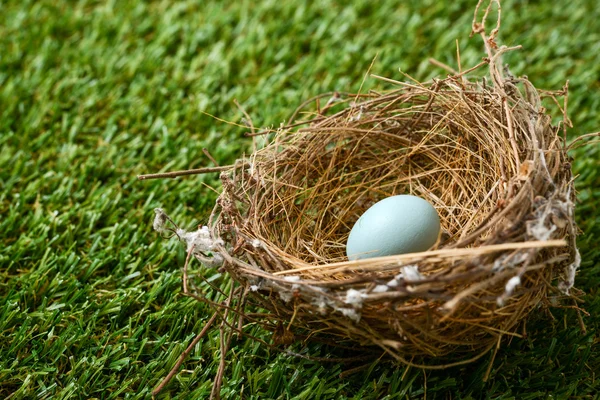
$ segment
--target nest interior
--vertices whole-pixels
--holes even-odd
[[[250,234],[288,254],[310,264],[328,263],[345,260],[345,243],[353,223],[373,204],[386,197],[399,194],[413,194],[424,198],[434,205],[440,215],[443,231],[441,247],[462,242],[488,218],[501,199],[509,176],[518,176],[520,166],[514,159],[508,138],[498,129],[505,119],[501,104],[490,115],[472,114],[472,107],[481,108],[486,101],[484,94],[472,92],[466,100],[461,93],[444,92],[445,83],[439,83],[440,89],[407,90],[369,99],[330,118],[320,118],[308,128],[278,137],[272,145],[253,156],[251,172],[245,183],[259,200],[252,209]],[[478,239],[484,239],[491,233],[487,229]]]

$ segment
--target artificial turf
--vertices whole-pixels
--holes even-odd
[[[151,229],[154,207],[164,207],[185,228],[205,222],[216,195],[203,184],[218,187],[217,176],[138,182],[136,174],[211,165],[201,150],[206,147],[224,165],[250,149],[250,141],[237,126],[219,122],[204,113],[239,123],[243,116],[234,103],[234,98],[248,111],[257,127],[278,127],[304,99],[325,91],[357,91],[373,57],[378,56],[371,72],[403,80],[399,69],[422,81],[446,73],[428,62],[429,56],[456,66],[455,39],[459,39],[463,66],[475,65],[484,54],[478,38],[469,38],[474,1],[356,1],[351,5],[334,1],[117,1],[17,0],[0,2],[0,399],[146,399],[209,317],[209,307],[181,295],[181,269],[185,256],[180,244],[160,239]],[[409,398],[478,399],[596,398],[599,390],[600,352],[598,348],[600,251],[594,244],[599,236],[600,154],[597,144],[571,151],[579,202],[575,216],[582,232],[578,242],[583,260],[575,285],[584,291],[587,334],[582,331],[573,310],[550,309],[554,317],[541,312],[527,324],[528,338],[504,343],[495,360],[488,382],[481,381],[491,357],[465,367],[428,373],[376,361],[356,374],[340,377],[346,366],[291,357],[269,349],[249,339],[234,341],[221,394],[226,399],[404,399]],[[514,74],[526,74],[538,88],[559,89],[569,79],[570,138],[600,129],[600,10],[595,0],[550,1],[504,1],[501,44],[524,46],[505,58]],[[201,399],[208,397],[219,358],[218,334],[215,330],[198,344],[176,377],[158,398]],[[294,349],[314,356],[327,357],[331,349],[314,344]],[[247,330],[270,342],[270,334],[251,326]],[[387,86],[369,79],[362,90]]]

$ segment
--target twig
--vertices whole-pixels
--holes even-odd
[[[226,363],[226,356],[230,343],[232,335],[232,330],[229,331],[228,337],[225,332],[225,328],[229,325],[227,320],[230,309],[226,308],[220,326],[220,358],[219,365],[211,393],[210,399],[220,400],[220,391],[222,384],[222,379],[225,371]],[[225,306],[230,307],[233,296],[235,291],[233,287],[234,282],[231,278],[230,283],[231,287],[229,296],[225,302]]]
[[[306,100],[298,106],[288,120],[288,125],[291,125],[293,121],[295,121],[297,116],[304,107],[314,101],[321,98],[327,97],[336,98],[336,99],[340,97],[340,93],[336,91],[337,92],[325,92],[313,97]]]
[[[506,119],[509,137],[510,142],[512,147],[515,159],[516,165],[518,166],[520,165],[520,161],[517,144],[515,138],[513,122],[512,114],[509,108],[510,107],[506,98],[503,99],[503,100]]]
[[[367,261],[363,260],[346,261],[321,265],[310,265],[288,270],[273,272],[274,276],[281,275],[296,274],[300,272],[313,270],[328,271],[339,268],[344,268],[344,271],[356,268],[362,271],[373,270],[377,270],[384,266],[392,265],[401,261],[411,262],[417,259],[436,256],[439,257],[451,257],[488,254],[504,250],[555,247],[562,247],[567,245],[566,240],[558,239],[560,240],[532,241],[516,243],[506,243],[469,248],[444,249],[428,251],[419,253],[411,253],[400,255],[396,255],[386,256],[368,259]]]
[[[254,134],[255,132],[255,127],[254,125],[251,117],[247,112],[239,103],[236,98],[235,100],[234,98],[234,103],[240,111],[241,111],[245,118],[244,123],[251,129],[251,133]],[[253,145],[253,152],[256,152],[257,148],[256,138],[253,135],[252,139]]]
[[[367,368],[371,365],[372,365],[372,362],[369,362],[369,363],[358,366],[344,371],[339,374],[339,379],[343,380],[345,378],[349,376],[359,372]]]
[[[427,372],[426,370],[422,370],[424,377],[424,400],[426,400],[427,396]]]
[[[483,382],[487,382],[489,378],[493,364],[500,346],[502,337],[501,333],[498,337],[497,345],[496,345],[487,369],[483,379]]]
[[[458,39],[455,40],[456,45],[457,63],[459,75],[462,71],[462,66],[460,52],[460,48]]]
[[[589,313],[585,312],[586,311],[580,309],[577,305],[576,301],[574,299],[573,301],[575,310],[576,310],[577,315],[579,324],[580,324],[580,328],[582,332],[584,335],[587,334],[587,330],[581,314],[581,310],[582,311],[588,316],[589,316]]]
[[[564,95],[563,119],[563,135],[564,143],[567,143],[567,127],[568,127],[572,128],[573,126],[571,121],[568,117],[568,109],[569,89],[568,91],[569,84],[569,80],[567,80],[564,86],[563,90],[565,94]]]
[[[585,142],[585,139],[593,137],[600,137],[600,132],[593,132],[595,133],[590,133],[582,135],[574,139],[567,147],[567,151],[570,151],[579,147],[592,143],[597,143],[597,141],[595,141]]]
[[[138,175],[137,179],[140,180],[154,179],[165,178],[175,178],[181,176],[194,175],[208,173],[219,172],[228,170],[232,168],[232,166],[221,166],[217,167],[209,167],[203,168],[169,172],[152,174]]]
[[[276,130],[272,129],[267,129],[257,132],[253,133],[249,132],[245,133],[245,136],[250,137],[265,135],[273,133],[275,133],[279,130],[286,130],[295,127],[312,123],[319,122],[325,119],[324,117],[316,117],[316,118],[298,122],[281,127],[280,128]]]
[[[188,279],[187,268],[188,270],[188,265],[191,255],[193,252],[195,246],[193,243],[192,245],[188,251],[187,254],[183,270],[183,291],[187,296],[188,292],[187,283]]]
[[[437,60],[433,58],[429,58],[428,62],[436,66],[445,70],[450,73],[456,75],[460,73],[454,69],[446,64]]]
[[[369,76],[372,68],[376,60],[377,59],[378,53],[376,53],[363,77],[357,93],[356,96],[357,100],[360,96],[360,91],[361,93],[363,87],[366,80]],[[357,106],[351,106],[350,112],[348,113],[347,118],[348,122],[351,119],[355,118],[353,111],[356,107]],[[362,113],[360,106],[359,109],[359,113],[356,119],[360,119],[360,117]]]
[[[207,148],[203,148],[202,150],[203,152],[215,166],[219,167],[220,166],[218,162],[216,160],[210,153]]]
[[[186,349],[181,355],[176,363],[167,376],[163,380],[156,389],[154,389],[151,393],[153,397],[159,394],[163,389],[170,381],[174,377],[185,360],[194,347],[207,332],[216,319],[218,314],[215,312],[211,318],[207,322],[204,327],[201,331],[194,339]]]

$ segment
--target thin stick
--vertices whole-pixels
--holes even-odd
[[[194,175],[208,173],[219,172],[228,170],[232,168],[232,166],[221,166],[217,167],[209,167],[203,168],[169,172],[152,174],[138,175],[137,179],[140,180],[154,179],[167,178],[175,178],[181,176]]]
[[[580,328],[582,332],[584,335],[587,334],[587,330],[580,311],[581,310],[577,305],[576,299],[575,301],[573,298],[574,307],[572,308],[575,308],[577,314],[579,325],[580,323]],[[589,315],[590,314],[584,311],[584,312],[588,317]]]
[[[462,67],[460,53],[460,48],[458,39],[455,40],[456,46],[457,59],[458,71],[460,75],[462,72]]]
[[[288,125],[292,124],[292,122],[296,120],[297,115],[299,114],[301,110],[309,104],[317,99],[327,97],[332,97],[339,98],[340,96],[340,92],[325,92],[313,97],[308,99],[302,103],[296,109],[293,113],[288,120]]]
[[[188,295],[188,289],[187,285],[188,275],[187,273],[188,265],[191,255],[194,249],[195,245],[192,245],[188,251],[187,254],[183,270],[183,290],[184,294]]]
[[[416,253],[379,257],[370,259],[373,261],[371,265],[366,264],[364,260],[346,261],[321,265],[313,265],[289,270],[273,272],[273,275],[285,275],[312,270],[329,270],[337,268],[348,268],[346,269],[359,268],[365,270],[369,270],[382,265],[388,265],[395,262],[408,261],[429,256],[450,257],[464,256],[469,254],[478,255],[504,250],[552,247],[561,247],[567,245],[566,240],[531,241],[518,243],[505,243],[493,245],[483,246],[476,248],[469,248],[445,249]]]
[[[498,338],[497,344],[492,355],[492,357],[489,364],[483,379],[483,382],[487,382],[489,378],[493,364],[495,359],[501,343],[502,335],[499,335]]]
[[[238,127],[245,128],[248,126],[243,125],[230,121],[225,120],[218,117],[216,117],[216,116],[204,111],[200,111],[200,113],[211,117],[217,120],[218,121],[225,123],[229,125],[237,126]]]
[[[411,368],[411,366],[410,365],[406,365],[404,371],[400,380],[403,381],[406,377],[408,373]],[[413,362],[414,358],[414,356],[413,356],[410,361]]]
[[[471,358],[455,362],[444,364],[436,365],[418,364],[408,360],[397,354],[392,352],[388,348],[384,348],[385,351],[394,358],[404,364],[413,367],[425,370],[441,370],[449,368],[468,364],[473,362],[479,359],[485,355],[489,351],[493,348],[494,344],[490,346],[486,347],[483,351]]]
[[[234,98],[234,102],[238,109],[241,111],[245,118],[245,124],[251,129],[251,133],[254,134],[255,132],[255,128],[252,119],[248,113],[246,111],[239,103],[236,98],[235,100]],[[253,144],[253,152],[256,152],[257,148],[256,138],[253,136],[252,140]]]
[[[567,147],[567,151],[569,151],[584,145],[589,144],[589,142],[582,142],[586,139],[592,137],[600,137],[600,132],[593,132],[595,133],[590,133],[582,135],[574,139]]]
[[[424,380],[424,400],[426,400],[427,396],[427,371],[425,370],[423,370]]]
[[[287,130],[291,128],[303,125],[319,122],[325,119],[324,117],[315,117],[314,119],[310,119],[305,121],[301,121],[281,127],[278,129],[266,129],[255,133],[247,132],[245,134],[246,137],[251,137],[265,135],[278,132],[280,130]]]
[[[215,166],[219,167],[220,166],[218,162],[216,160],[209,152],[207,148],[203,148],[202,150],[203,152]]]
[[[446,64],[433,58],[429,58],[428,62],[436,66],[445,70],[450,73],[456,75],[460,73],[454,69]]]
[[[229,296],[225,302],[226,308],[223,315],[220,328],[220,360],[219,365],[211,393],[210,399],[220,400],[220,391],[222,384],[222,379],[225,371],[226,363],[226,354],[229,348],[232,335],[232,330],[229,331],[228,337],[225,332],[225,328],[229,326],[227,320],[230,310],[229,308],[235,291],[233,287],[234,283],[232,278],[230,281],[231,287]]]
[[[361,83],[356,97],[358,98],[359,97],[365,82],[368,76],[369,76],[373,66],[378,56],[378,53],[376,53],[369,66],[366,72],[363,77],[363,79]]]
[[[568,117],[568,97],[569,92],[568,89],[569,81],[567,80],[564,86],[563,90],[565,94],[564,95],[563,119],[563,135],[564,143],[567,143],[567,127],[573,128],[571,127],[573,127],[572,123]]]
[[[342,372],[338,375],[340,380],[342,380],[348,376],[352,375],[361,371],[367,368],[371,365],[372,365],[372,362],[369,362],[360,366],[349,369]]]
[[[479,69],[479,68],[488,63],[485,61],[483,61],[468,69],[463,71],[456,75],[456,77],[459,77],[464,76],[475,70]]]
[[[189,354],[195,346],[200,340],[208,331],[210,327],[214,322],[218,314],[215,312],[205,325],[201,332],[198,334],[186,349],[181,355],[176,363],[167,376],[163,380],[156,389],[153,390],[151,394],[154,396],[158,395],[176,374],[183,363]]]
[[[508,130],[509,138],[513,151],[515,159],[516,165],[519,166],[520,164],[520,160],[518,152],[518,147],[515,138],[513,123],[512,114],[510,111],[508,102],[506,98],[503,99],[506,120],[507,118],[507,126]]]

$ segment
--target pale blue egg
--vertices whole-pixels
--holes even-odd
[[[436,243],[440,230],[440,219],[438,213],[432,205],[422,198],[410,195],[398,195],[383,199],[372,206],[362,215],[352,228],[347,243],[346,252],[349,260],[353,260],[425,251]]]

